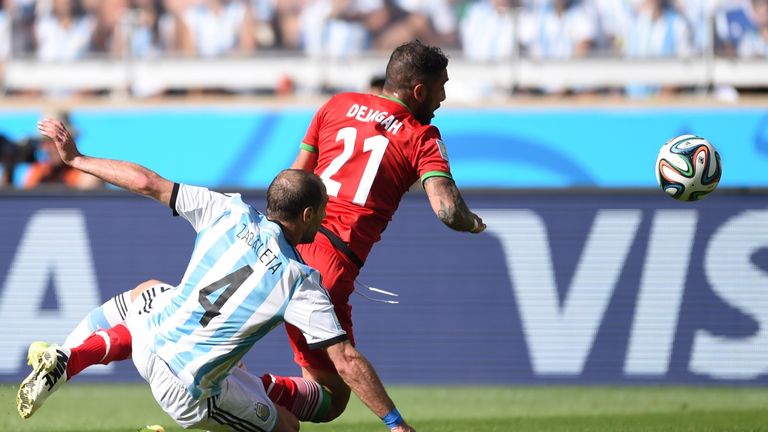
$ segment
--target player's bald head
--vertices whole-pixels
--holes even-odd
[[[386,68],[386,75],[384,89],[391,92],[402,90],[408,91],[418,84],[425,84],[438,79],[447,67],[448,59],[438,47],[426,45],[418,40],[414,40],[398,47],[392,53]]]
[[[320,178],[312,173],[296,169],[287,169],[280,172],[271,183],[267,191],[267,215],[270,219],[290,221],[298,218],[305,208],[309,207],[318,210],[327,198],[325,186]]]

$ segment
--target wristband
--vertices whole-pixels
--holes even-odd
[[[387,414],[381,420],[391,429],[395,427],[404,423],[404,420],[399,412],[396,407]]]

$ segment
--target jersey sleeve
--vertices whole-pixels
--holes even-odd
[[[342,329],[336,316],[329,296],[326,290],[320,283],[320,274],[316,271],[312,271],[298,286],[289,302],[284,314],[284,320],[300,329],[304,335],[310,349],[324,348],[347,339],[346,332]]]
[[[170,207],[174,210],[174,215],[179,215],[188,220],[192,225],[197,233],[199,232],[221,216],[231,206],[231,197],[221,193],[211,191],[206,188],[175,183],[174,185],[170,203]]]
[[[440,176],[452,178],[449,163],[447,150],[438,130],[435,126],[430,126],[424,133],[419,140],[415,152],[415,165],[422,184],[428,178],[436,176]]]

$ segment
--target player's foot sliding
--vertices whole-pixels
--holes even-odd
[[[119,325],[110,329],[97,331],[90,336],[81,344],[70,349],[55,345],[50,345],[44,342],[36,342],[31,345],[28,352],[28,363],[33,369],[32,373],[22,382],[17,394],[17,409],[22,418],[29,418],[45,401],[50,395],[56,391],[67,381],[88,367],[97,364],[108,364],[114,361],[127,359],[131,354],[131,347],[132,341],[130,333],[125,326]]]
[[[45,401],[51,394],[60,388],[67,379],[67,367],[70,351],[57,345],[50,345],[44,342],[34,342],[30,347],[28,353],[28,364],[34,369],[21,384],[16,397],[17,409],[22,418],[29,418]]]

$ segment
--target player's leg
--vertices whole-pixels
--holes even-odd
[[[172,289],[173,286],[157,280],[151,279],[141,283],[131,290],[114,297],[107,302],[92,311],[88,315],[67,338],[62,346],[68,348],[78,347],[76,354],[82,350],[91,350],[94,343],[99,343],[99,339],[83,344],[87,339],[99,330],[111,328],[125,323],[125,319],[129,311],[138,314],[148,313],[152,308],[157,296]],[[50,345],[45,342],[33,342],[30,346],[28,352],[28,364],[34,368],[34,364],[38,363],[41,356]],[[86,367],[97,363],[91,363],[79,369],[79,371]],[[107,337],[103,333],[102,338]],[[129,338],[126,344],[130,344]]]
[[[132,352],[132,336],[127,327],[127,320],[132,319],[136,320],[140,316],[151,312],[159,296],[165,293],[169,293],[173,287],[157,280],[149,280],[135,287],[131,292],[131,302],[126,313],[126,321],[111,328],[95,331],[80,344],[72,348],[67,368],[68,380],[83,370],[95,364],[108,364],[112,362],[126,359],[130,357]]]
[[[124,323],[130,306],[135,301],[142,301],[144,310],[150,308],[155,297],[166,290],[174,288],[172,286],[158,280],[151,279],[141,283],[131,290],[116,295],[100,306],[92,310],[75,328],[68,336],[63,344],[64,347],[72,347],[78,345],[94,332],[100,329],[106,329]],[[35,355],[31,348],[27,359]]]
[[[29,346],[27,356],[27,364],[32,367],[32,371],[21,384],[17,394],[17,408],[22,418],[28,418],[41,406],[48,396],[60,388],[62,384],[72,377],[72,374],[54,374],[61,369],[60,365],[51,360],[61,357],[56,353],[60,353],[65,365],[69,363],[70,349],[80,345],[97,330],[114,326],[123,323],[131,300],[132,289],[116,295],[100,306],[92,310],[75,328],[66,338],[64,344],[60,346],[38,341],[34,342]],[[47,382],[54,382],[55,386],[49,386]],[[41,385],[42,381],[46,381],[46,386]]]
[[[320,422],[330,421],[327,417],[331,404],[333,390],[321,384],[313,377],[309,375],[302,377],[285,377],[266,374],[261,377],[262,383],[267,389],[270,400],[280,407],[284,407],[301,421]]]
[[[117,295],[111,298],[106,302],[90,311],[70,333],[64,341],[63,346],[68,347],[77,346],[96,330],[111,327],[124,322],[128,307],[131,301],[131,294],[132,290],[128,290]],[[29,356],[33,355],[31,349]]]
[[[338,417],[346,408],[350,395],[350,389],[338,374],[333,364],[323,350],[310,350],[300,330],[293,326],[286,324],[286,328],[294,353],[294,361],[302,367],[302,377],[286,377],[269,374],[262,375],[262,381],[271,400],[277,404],[286,407],[301,421],[320,422],[328,422]]]
[[[17,395],[17,409],[22,418],[28,418],[38,410],[46,400],[66,382],[87,367],[96,364],[108,364],[113,361],[123,360],[130,357],[131,351],[131,334],[124,325],[119,325],[111,329],[97,331],[90,336],[81,344],[71,349],[54,344],[38,343],[38,349],[35,356],[30,359],[33,370],[20,385]]]
[[[302,369],[302,377],[284,377],[267,374],[261,377],[270,399],[274,402],[289,409],[299,420],[320,423],[329,422],[342,414],[349,404],[350,390],[348,385],[342,380],[325,351],[318,349],[310,349],[300,329],[286,323],[285,328],[294,353],[294,360]],[[346,331],[350,341],[354,342],[354,334],[352,330],[351,309],[349,305],[338,305],[334,307],[342,328]]]
[[[335,370],[331,371],[307,367],[302,369],[304,378],[316,382],[324,387],[330,395],[331,401],[325,416],[317,421],[322,422],[329,422],[337,418],[345,411],[351,395],[351,390]]]
[[[33,342],[28,351],[28,363],[34,369],[20,385],[17,395],[17,410],[23,418],[28,418],[44,403],[46,399],[68,381],[83,370],[95,364],[107,364],[129,358],[132,351],[132,338],[130,333],[122,323],[111,328],[94,331],[80,343],[68,347],[42,342]],[[139,285],[128,293],[130,308],[121,314],[125,319],[129,312],[136,315],[149,312],[155,299],[159,294],[169,291],[172,287],[159,281],[149,280]],[[73,335],[89,326],[87,316]],[[117,307],[118,302],[114,298],[101,307]],[[69,336],[70,343],[81,336]]]
[[[79,345],[70,349],[70,353],[67,369],[68,380],[78,374],[83,370],[93,365],[100,364],[106,365],[114,361],[124,360],[130,358],[132,350],[131,346],[132,342],[132,336],[125,325],[120,324],[109,329],[100,330],[95,332]]]

